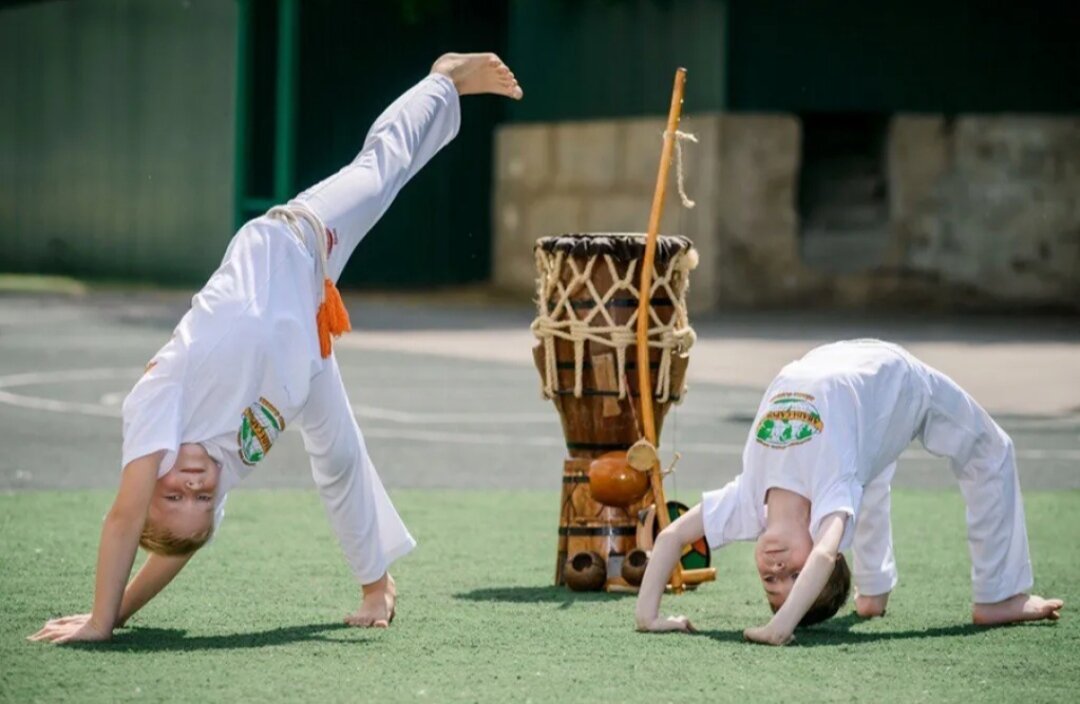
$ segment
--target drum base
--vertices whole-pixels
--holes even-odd
[[[670,584],[666,586],[665,592],[676,594],[686,591],[692,591],[705,582],[716,581],[716,568],[704,568],[706,569],[683,570],[683,590],[674,590]],[[621,576],[613,579],[609,579],[605,585],[605,591],[612,593],[629,593],[636,594],[641,588],[628,584]]]
[[[620,577],[623,558],[637,546],[637,516],[640,508],[652,502],[652,494],[649,490],[640,500],[625,508],[607,506],[594,500],[590,492],[588,472],[592,458],[569,458],[564,461],[559,529],[554,584],[562,587],[566,584],[564,572],[567,560],[582,552],[591,552],[601,556],[605,562],[609,582]]]
[[[607,576],[603,584],[604,591],[615,593],[637,593],[638,588],[626,582],[621,576],[623,559],[636,548],[651,550],[653,534],[658,528],[654,525],[655,511],[648,510],[654,503],[652,490],[647,491],[641,499],[625,509],[603,505],[593,499],[590,493],[588,475],[591,458],[568,458],[564,462],[560,516],[554,585],[566,586],[565,573],[567,561],[580,553],[594,553],[604,559]],[[684,566],[682,570],[683,585],[691,589],[704,582],[715,580],[716,570],[711,567],[688,569]],[[669,502],[669,510],[675,517],[686,508],[676,502]],[[706,565],[710,562],[706,547],[702,556]]]

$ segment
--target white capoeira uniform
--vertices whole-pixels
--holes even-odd
[[[324,275],[336,282],[354,249],[392,202],[399,190],[457,133],[460,122],[459,96],[452,82],[442,75],[429,75],[394,102],[374,123],[357,158],[336,174],[300,194],[288,204],[245,224],[232,239],[221,265],[192,302],[192,307],[123,403],[123,464],[164,449],[159,477],[172,469],[180,443],[200,443],[222,468],[216,497],[215,526],[221,525],[227,492],[251,472],[286,426],[297,425],[310,458],[312,474],[346,558],[357,579],[366,585],[380,578],[392,562],[416,546],[386,494],[355,421],[335,356],[321,356],[314,316],[322,295]]]
[[[743,451],[743,472],[725,487],[703,494],[702,510],[707,540],[713,549],[736,540],[754,540],[766,529],[765,493],[774,486],[792,491],[811,501],[810,533],[816,537],[822,519],[837,511],[851,516],[840,548],[854,550],[853,578],[860,595],[889,593],[897,583],[890,522],[890,485],[900,453],[917,437],[931,454],[948,458],[965,500],[974,602],[993,603],[1030,590],[1033,584],[1024,514],[1012,441],[982,407],[947,376],[925,364],[897,345],[875,340],[855,340],[820,346],[782,369],[765,394]]]

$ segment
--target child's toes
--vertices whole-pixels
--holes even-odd
[[[350,614],[345,617],[344,622],[348,625],[354,627],[370,627],[372,624],[372,619],[366,615],[357,613],[359,614]]]

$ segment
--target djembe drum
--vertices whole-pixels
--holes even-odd
[[[627,466],[626,452],[641,436],[638,417],[639,394],[635,343],[639,279],[646,238],[639,234],[574,234],[539,239],[535,247],[538,276],[538,316],[531,327],[540,344],[534,347],[534,359],[542,380],[543,396],[553,401],[560,415],[569,457],[565,459],[555,584],[569,583],[574,588],[600,588],[620,584],[623,558],[637,546],[638,516],[654,503],[647,476]],[[697,265],[697,254],[688,238],[667,236],[658,238],[649,304],[649,360],[652,376],[657,438],[667,410],[684,396],[688,352],[696,337],[688,321],[686,302],[689,272]]]

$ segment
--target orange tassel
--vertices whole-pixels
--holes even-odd
[[[332,337],[336,337],[351,330],[351,325],[348,314],[337,287],[329,278],[324,278],[324,301],[320,304],[316,316],[321,355],[324,359],[329,357],[332,351]]]

